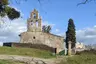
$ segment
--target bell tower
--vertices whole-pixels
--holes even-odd
[[[27,21],[27,31],[30,32],[41,32],[42,30],[42,20],[40,16],[39,18],[39,14],[37,10],[35,8],[31,13],[30,17]]]

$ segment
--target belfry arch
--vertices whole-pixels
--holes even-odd
[[[35,8],[31,13],[30,17],[27,21],[27,31],[31,32],[29,31],[34,32],[35,32],[38,31],[36,32],[40,31],[38,32],[42,31],[42,21],[40,16],[39,18],[39,14],[37,10]]]

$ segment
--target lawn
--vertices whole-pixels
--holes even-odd
[[[0,60],[0,64],[25,64],[22,62],[15,61],[9,60]]]
[[[51,52],[43,50],[36,49],[32,48],[22,48],[8,47],[0,47],[0,54],[5,54],[12,55],[16,55],[29,56],[43,58],[52,58],[56,56],[53,56]]]
[[[67,57],[66,59],[64,58],[61,62],[60,64],[96,64],[96,54],[88,52],[87,53],[83,53],[79,55],[75,55],[71,57]]]

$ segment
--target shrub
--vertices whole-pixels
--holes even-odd
[[[65,50],[61,50],[63,51],[59,52],[59,55],[64,55],[65,54]]]

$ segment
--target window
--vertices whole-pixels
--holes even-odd
[[[35,36],[32,38],[35,39]]]
[[[38,21],[36,21],[36,27],[38,27]]]
[[[33,18],[36,18],[36,14],[35,15],[34,13]]]
[[[18,35],[21,36],[21,35],[22,34]]]
[[[33,21],[31,21],[31,25],[33,28]]]

